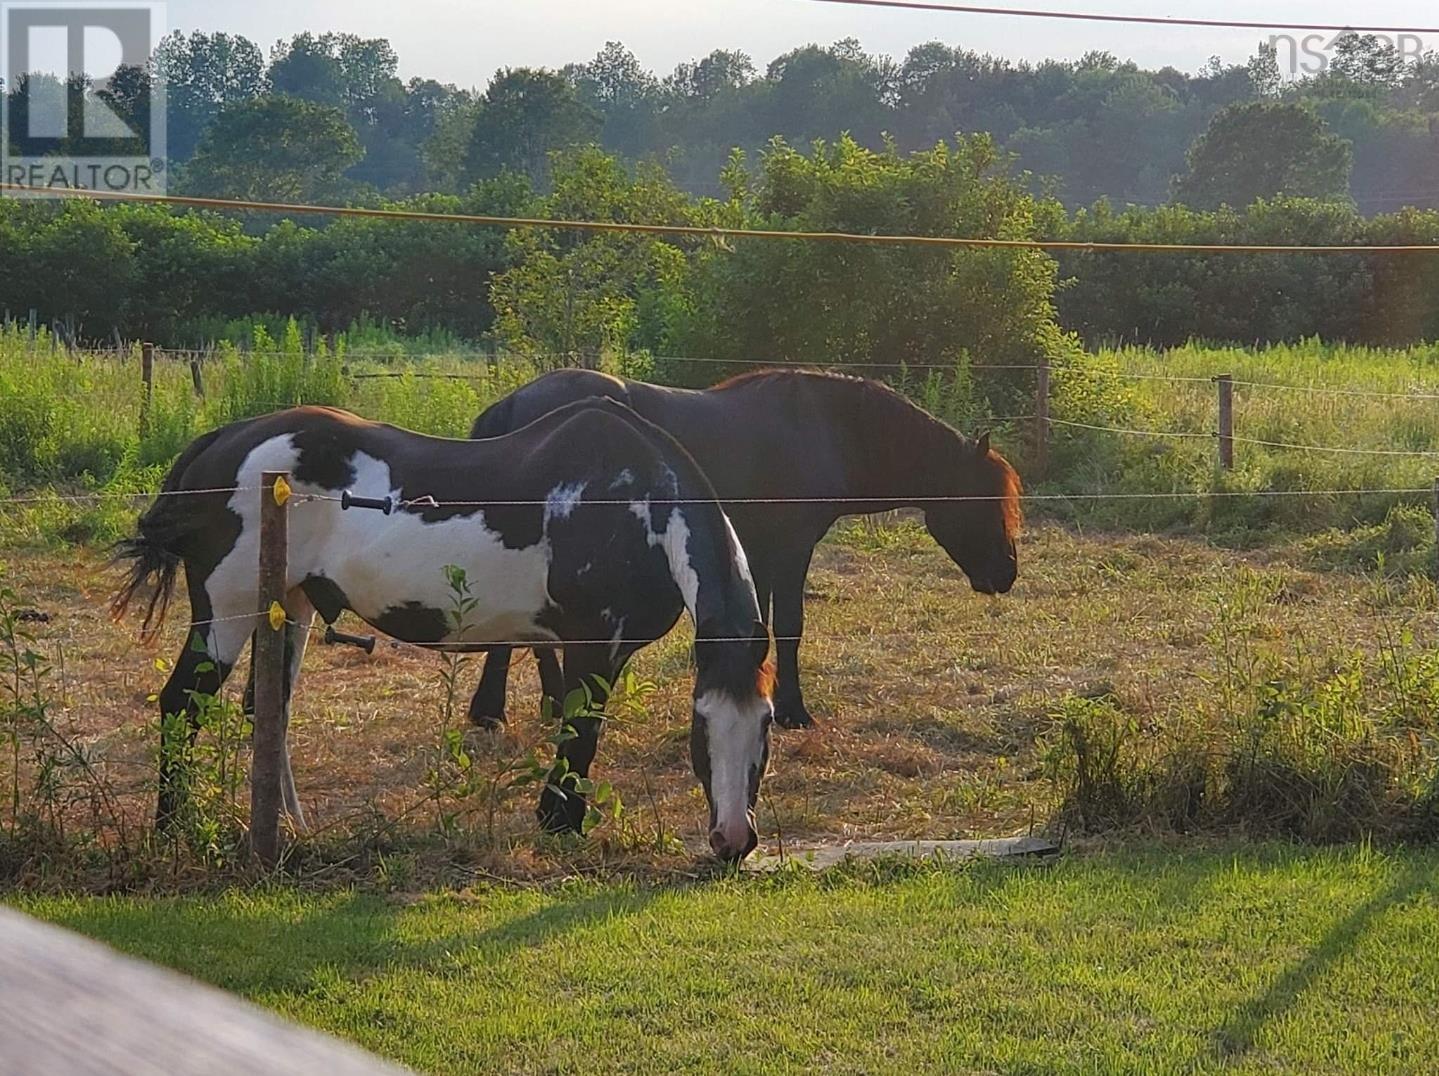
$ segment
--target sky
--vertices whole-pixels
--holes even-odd
[[[747,51],[761,69],[775,56],[800,45],[856,37],[868,51],[900,57],[913,45],[934,39],[1014,59],[1077,58],[1088,50],[1107,50],[1150,67],[1169,65],[1192,72],[1214,54],[1229,62],[1243,62],[1271,32],[1135,26],[933,12],[867,9],[801,0],[320,0],[168,0],[168,22],[173,29],[239,32],[265,47],[303,31],[341,31],[388,38],[399,52],[402,76],[432,77],[467,88],[484,86],[499,67],[511,66],[555,67],[592,58],[609,39],[624,42],[646,67],[665,75],[679,63],[721,48]],[[1368,5],[1334,0],[1208,0],[1198,7],[1175,0],[978,0],[1002,6],[1265,21],[1291,19],[1340,25],[1356,16],[1372,25],[1439,26],[1439,14],[1431,0],[1386,0]],[[1439,33],[1422,39],[1424,48],[1439,49]]]

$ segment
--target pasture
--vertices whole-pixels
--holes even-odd
[[[317,399],[436,433],[461,434],[477,410],[534,372],[457,357],[384,363],[304,356],[293,341],[256,364],[222,357],[197,400],[184,366],[161,366],[143,433],[134,357],[76,356],[0,340],[1,583],[4,663],[0,884],[20,908],[201,977],[425,1070],[708,1067],[858,1071],[914,1066],[1009,1071],[1416,1070],[1432,1052],[1432,854],[1405,850],[1439,831],[1439,678],[1432,643],[1439,620],[1427,457],[1300,452],[1240,441],[1235,472],[1214,470],[1212,373],[1263,383],[1408,394],[1439,391],[1433,350],[1362,354],[1327,348],[1103,353],[1054,377],[1055,429],[1011,597],[981,598],[912,517],[847,522],[821,546],[810,579],[802,665],[818,729],[776,733],[758,814],[763,852],[849,838],[951,838],[1043,831],[1066,840],[1070,853],[1055,867],[847,867],[831,877],[718,877],[702,860],[705,805],[688,760],[689,629],[640,653],[604,734],[594,776],[614,788],[599,825],[583,840],[540,837],[526,767],[550,748],[531,660],[517,661],[504,733],[468,731],[463,712],[480,665],[403,647],[311,648],[295,701],[295,772],[312,830],[294,839],[283,883],[254,888],[242,861],[246,752],[236,676],[193,752],[194,809],[175,840],[152,839],[157,692],[183,636],[183,601],[154,650],[108,620],[106,544],[125,533],[175,451],[203,427],[282,404]],[[1439,413],[1422,400],[1272,393],[1258,386],[1236,389],[1236,433],[1253,440],[1412,452],[1439,451]],[[951,422],[976,426],[1003,410],[983,393],[928,384],[910,390]],[[997,445],[1024,466],[1026,424],[999,423]],[[1197,493],[1381,490],[1211,499]],[[1166,494],[1166,498],[1065,499],[1062,493]],[[1085,426],[1190,433],[1195,437],[1128,436]]]

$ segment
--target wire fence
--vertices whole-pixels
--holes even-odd
[[[1095,373],[1075,364],[942,362],[897,360],[849,361],[824,359],[754,358],[636,353],[618,356],[620,366],[631,360],[663,365],[680,364],[743,367],[747,370],[782,369],[829,371],[941,371],[955,374],[1007,372]],[[496,366],[514,363],[553,365],[578,362],[574,354],[550,352],[467,352],[463,350],[428,352],[342,350],[335,354],[345,361],[403,362],[409,365],[443,359]],[[1417,402],[1439,400],[1439,391],[1391,391],[1228,377],[1233,387],[1254,390]],[[489,371],[434,371],[408,367],[402,370],[350,370],[344,375],[354,381],[413,378],[483,382],[490,377]],[[1199,385],[1215,383],[1225,373],[1178,375],[1106,369],[1099,376],[1127,381]],[[153,353],[156,359],[217,360],[226,353],[215,349],[156,348]],[[108,356],[122,362],[133,357],[134,348],[95,348],[82,351],[85,356]],[[293,357],[294,353],[278,349],[235,349],[236,357]]]

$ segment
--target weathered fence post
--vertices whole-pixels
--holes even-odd
[[[140,434],[142,438],[147,434],[148,430],[153,394],[155,346],[151,343],[143,343],[141,349],[143,393],[140,415]]]
[[[253,851],[265,867],[272,867],[279,861],[279,816],[281,801],[281,779],[287,735],[284,690],[287,663],[285,598],[287,569],[289,474],[282,472],[264,472],[260,491],[259,612],[253,646],[255,681],[250,834]]]
[[[1433,569],[1435,577],[1439,579],[1439,476],[1434,479],[1433,494],[1433,507],[1435,531],[1435,562]]]
[[[197,355],[191,355],[189,362],[193,387],[196,397],[203,400],[205,396],[205,391],[201,366],[201,358]]]
[[[1221,468],[1225,470],[1232,470],[1234,466],[1233,413],[1233,376],[1225,373],[1214,378],[1218,388],[1218,432],[1219,460]]]
[[[1049,435],[1050,366],[1047,357],[1041,361],[1036,371],[1035,415],[1033,432],[1034,468],[1036,474],[1043,474],[1047,467]]]

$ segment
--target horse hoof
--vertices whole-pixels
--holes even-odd
[[[802,701],[796,700],[790,702],[776,701],[774,719],[783,728],[789,730],[797,730],[815,727],[816,723]]]
[[[469,719],[474,729],[486,732],[497,732],[503,730],[507,723],[504,714],[499,716],[471,714]]]

